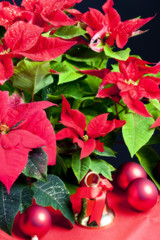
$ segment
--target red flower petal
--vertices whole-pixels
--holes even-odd
[[[107,74],[111,71],[108,69],[102,69],[98,70],[89,70],[79,71],[85,74],[95,76],[102,79],[107,75],[105,74]]]
[[[9,98],[9,108],[13,108],[17,107],[21,104],[24,104],[24,100],[22,99],[18,93],[14,92]]]
[[[155,124],[151,124],[153,125],[149,128],[155,128],[159,126],[160,126],[160,117],[158,117],[154,123]]]
[[[108,9],[109,11],[114,4],[113,0],[107,0],[109,1],[105,1],[107,2],[103,4],[102,8],[104,12],[104,13],[108,13]]]
[[[34,113],[40,110],[45,109],[51,106],[56,106],[56,104],[54,104],[48,101],[40,101],[42,102],[37,102],[27,103],[21,104],[16,107],[12,107],[10,106],[11,108],[8,111],[8,119],[7,123],[9,127],[13,127],[16,124],[22,121],[24,122],[27,119]]]
[[[11,51],[15,53],[24,52],[30,49],[35,46],[40,36],[43,31],[43,28],[41,28],[35,25],[21,21],[17,21],[19,22],[14,23],[6,32],[4,36],[4,41],[7,48],[11,49]]]
[[[104,143],[103,143],[98,140],[96,140],[96,147],[95,148],[97,151],[104,152],[104,146],[103,148]]]
[[[135,98],[132,98],[129,92],[121,92],[120,94],[123,99],[124,102],[129,108],[130,109],[136,113],[145,117],[152,117],[148,112],[146,108],[142,102]]]
[[[10,57],[6,56],[0,56],[0,85],[3,85],[5,82],[7,80],[12,76],[14,71],[12,59]]]
[[[99,90],[96,96],[97,97],[101,98],[105,98],[109,97],[110,98],[114,100],[112,101],[119,102],[121,98],[119,95],[120,91],[117,86],[113,85],[112,87],[101,89],[103,90]]]
[[[153,79],[148,76],[147,76],[143,78],[142,78],[139,83],[139,88],[141,89],[142,87],[144,92],[143,96],[148,98],[151,99],[156,99],[160,100],[160,90],[158,85],[156,85],[158,84],[154,82]]]
[[[119,48],[123,48],[126,44],[128,40],[129,37],[132,36],[133,33],[148,22],[154,18],[152,17],[148,17],[150,18],[142,19],[138,18],[125,21],[126,22],[122,22],[117,26],[116,33],[117,31],[116,43]]]
[[[28,11],[24,11],[24,9],[20,7],[16,6],[18,5],[13,5],[8,2],[8,4],[4,1],[3,1],[0,6],[0,25],[5,27],[5,29],[8,29],[14,22],[22,20],[27,20],[29,21],[32,17],[32,13],[31,13]]]
[[[19,144],[21,146],[25,148],[33,149],[34,148],[38,148],[46,145],[46,141],[40,137],[32,133],[27,130],[21,129],[17,129],[19,130],[15,129],[17,130],[12,131],[8,134],[10,134],[10,140],[12,137],[13,141],[15,140],[13,139],[18,137],[20,141]]]
[[[39,40],[30,50],[24,52],[23,50],[21,51],[18,50],[14,53],[22,55],[35,61],[48,61],[54,59],[62,54],[72,47],[74,45],[78,42],[74,41],[71,41],[65,40],[58,38],[49,38],[41,36],[40,35]]]
[[[18,145],[21,140],[19,135],[16,135],[12,132],[7,133],[9,134],[5,134],[1,135],[0,139],[0,143],[3,148],[6,149],[12,149]]]
[[[97,138],[104,135],[104,129],[106,125],[108,115],[110,114],[108,113],[104,114],[102,114],[97,116],[90,121],[87,127],[87,134],[89,138]]]
[[[61,140],[65,138],[69,138],[74,139],[72,138],[78,137],[75,131],[73,130],[75,129],[65,128],[61,130],[57,133],[56,134],[56,140]]]
[[[0,122],[4,122],[5,123],[6,118],[8,109],[9,101],[9,92],[5,91],[4,92],[0,91],[0,101],[1,105],[0,110]]]
[[[106,125],[104,130],[105,134],[104,136],[115,129],[123,126],[126,122],[126,121],[114,119],[112,120],[107,121]]]
[[[105,21],[104,15],[98,10],[96,9],[90,8],[90,11],[87,12],[82,15],[82,19],[81,20],[91,27],[97,31],[101,30],[103,28],[103,24]],[[93,37],[92,35],[91,37]]]
[[[49,38],[41,36],[42,31],[43,33],[43,28],[41,28],[35,25],[28,23],[20,21],[14,24],[9,28],[5,34],[4,39],[4,40],[6,47],[11,49],[12,53],[22,55],[36,61],[47,61],[53,59],[57,57],[63,53],[76,43],[76,41],[69,41],[58,38]]]
[[[121,50],[127,43],[128,41],[128,37],[129,38],[127,33],[123,32],[119,32],[121,31],[119,30],[116,37],[116,42],[117,48],[118,46]]]
[[[134,32],[138,29],[140,28],[147,23],[153,19],[155,17],[149,17],[144,19],[138,18],[137,18],[125,21],[124,23],[123,21],[123,26],[126,32],[129,36],[131,36],[133,32]]]
[[[86,119],[84,114],[77,110],[71,109],[69,103],[63,95],[62,98],[62,107],[61,120],[60,122],[67,127],[74,129],[81,137],[83,136],[86,125]]]
[[[52,11],[50,14],[46,15],[48,14],[44,14],[42,13],[41,15],[44,20],[49,23],[55,27],[59,27],[69,25],[73,25],[75,22],[64,13],[63,11],[58,10],[56,11]]]
[[[84,158],[90,155],[94,150],[96,146],[96,142],[95,139],[90,139],[84,142],[81,140],[77,138],[75,138],[74,140],[73,138],[73,143],[77,143],[78,144],[80,148],[82,148],[81,152],[80,159]]]
[[[45,141],[45,147],[43,147],[43,150],[47,153],[48,159],[48,165],[54,165],[56,162],[56,138],[53,127],[49,120],[48,120],[45,112],[41,110],[42,111],[38,111],[31,115],[25,123],[25,124],[21,126],[21,129],[27,130],[28,131],[39,137]]]
[[[11,187],[15,181],[21,173],[26,165],[28,160],[28,154],[31,149],[25,148],[24,148],[21,146],[11,149],[4,149],[0,144],[1,167],[0,168],[0,180],[6,187],[9,194],[9,192]]]

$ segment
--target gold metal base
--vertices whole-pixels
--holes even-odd
[[[114,220],[115,216],[114,212],[110,209],[109,209],[107,213],[103,214],[102,218],[101,219],[100,225],[97,224],[96,221],[94,221],[90,223],[89,224],[90,217],[85,217],[81,219],[78,213],[75,213],[75,220],[77,224],[83,227],[90,228],[97,228],[106,227],[110,225]]]

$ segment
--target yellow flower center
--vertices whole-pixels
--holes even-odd
[[[1,53],[0,51],[0,55],[4,55],[10,53],[10,48],[6,49],[8,50],[3,50]]]
[[[85,142],[89,139],[88,136],[89,135],[84,135],[82,138],[84,141]]]
[[[131,85],[131,84],[135,86],[139,85],[138,84],[138,82],[136,82],[131,79],[127,80],[125,80],[125,83],[129,84],[127,85]]]
[[[9,127],[8,126],[4,124],[0,124],[0,133],[1,135],[6,134],[7,134],[7,133],[9,129]]]

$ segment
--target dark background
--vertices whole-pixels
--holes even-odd
[[[156,15],[154,19],[150,22],[140,29],[144,30],[149,29],[149,31],[143,34],[129,39],[128,43],[126,47],[131,47],[131,54],[135,54],[141,56],[142,59],[148,61],[155,63],[160,61],[160,0],[114,0],[114,7],[120,15],[122,20],[123,21],[141,16],[143,18],[145,18]],[[124,162],[133,160],[136,161],[136,158],[131,159],[129,152],[127,148],[123,143],[119,143],[114,146],[114,150],[118,153],[116,158],[106,158],[113,166],[117,167]],[[83,0],[81,3],[76,5],[76,9],[80,10],[82,12],[86,12],[89,7],[95,8],[101,11],[102,10],[102,6],[107,0]],[[21,0],[15,0],[18,6],[21,2]],[[122,142],[122,138],[120,135],[118,141]],[[12,0],[8,1],[12,3]],[[159,149],[159,146],[155,148]]]

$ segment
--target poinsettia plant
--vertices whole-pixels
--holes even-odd
[[[151,63],[138,56],[131,55],[131,49],[125,47],[130,37],[146,32],[139,29],[155,17],[149,17],[144,19],[138,18],[122,21],[120,16],[114,7],[114,0],[108,0],[102,7],[102,11],[91,8],[83,14],[73,6],[83,0],[68,0],[64,1],[52,0],[22,0],[21,7],[3,0],[0,4],[0,137],[0,228],[11,235],[14,219],[18,212],[22,212],[35,201],[42,206],[51,206],[59,211],[74,224],[74,217],[69,195],[74,193],[87,172],[91,170],[102,175],[112,181],[112,172],[116,170],[107,160],[118,155],[112,148],[117,140],[118,134],[122,134],[124,143],[127,147],[131,157],[135,156],[159,189],[160,185],[154,173],[154,169],[160,161],[160,157],[152,145],[160,142],[159,128],[160,124],[160,63]]]

